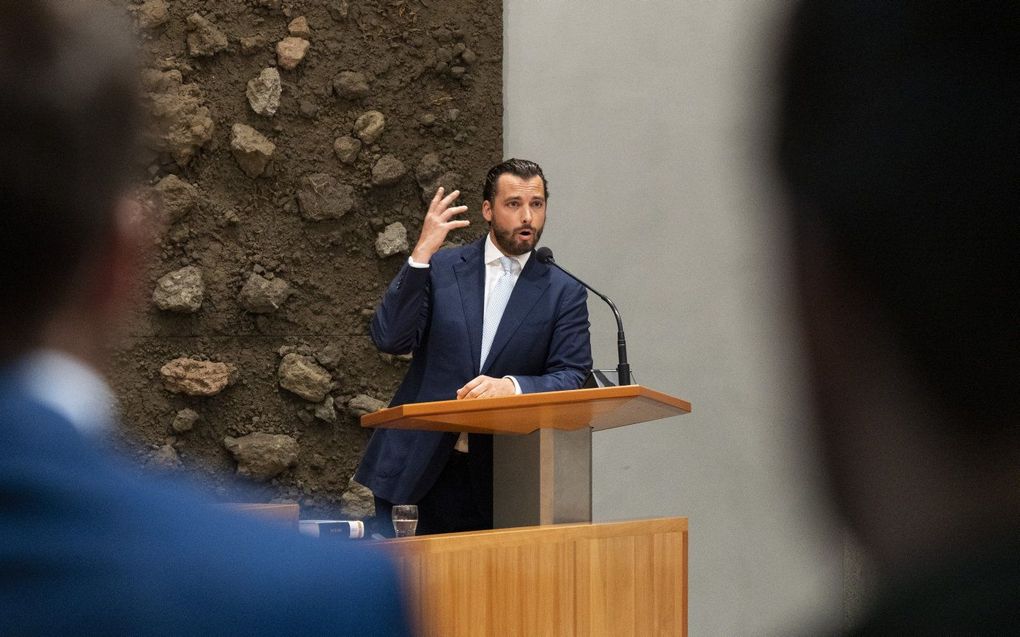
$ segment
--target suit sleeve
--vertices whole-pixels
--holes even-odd
[[[531,376],[514,374],[523,393],[530,393],[576,389],[580,387],[592,364],[586,290],[580,286],[576,286],[562,296],[552,331],[544,374]]]
[[[414,268],[405,263],[386,291],[371,321],[370,330],[372,341],[380,351],[391,354],[406,354],[412,352],[420,343],[428,323],[430,307],[429,294],[431,268]]]

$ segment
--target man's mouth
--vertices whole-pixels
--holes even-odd
[[[532,228],[522,228],[517,231],[517,234],[525,238],[530,238],[534,234]]]

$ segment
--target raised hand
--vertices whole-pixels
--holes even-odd
[[[450,206],[460,195],[460,190],[455,190],[444,196],[444,189],[439,187],[431,202],[425,217],[420,235],[417,243],[411,254],[413,261],[417,263],[428,263],[433,255],[439,250],[451,230],[468,226],[470,222],[465,219],[457,219],[453,217],[467,211],[467,206]]]

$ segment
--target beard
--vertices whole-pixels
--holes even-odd
[[[504,253],[510,256],[518,256],[533,250],[541,238],[543,227],[528,226],[510,229],[493,224],[491,225],[494,242]],[[517,233],[522,230],[529,230],[531,235],[523,236]]]

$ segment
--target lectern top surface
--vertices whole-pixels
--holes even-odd
[[[690,402],[637,385],[527,394],[507,397],[415,403],[384,409],[361,417],[362,426],[421,430],[503,434],[526,434],[541,428],[572,430],[587,426],[597,430],[616,427],[689,413],[691,409]]]

